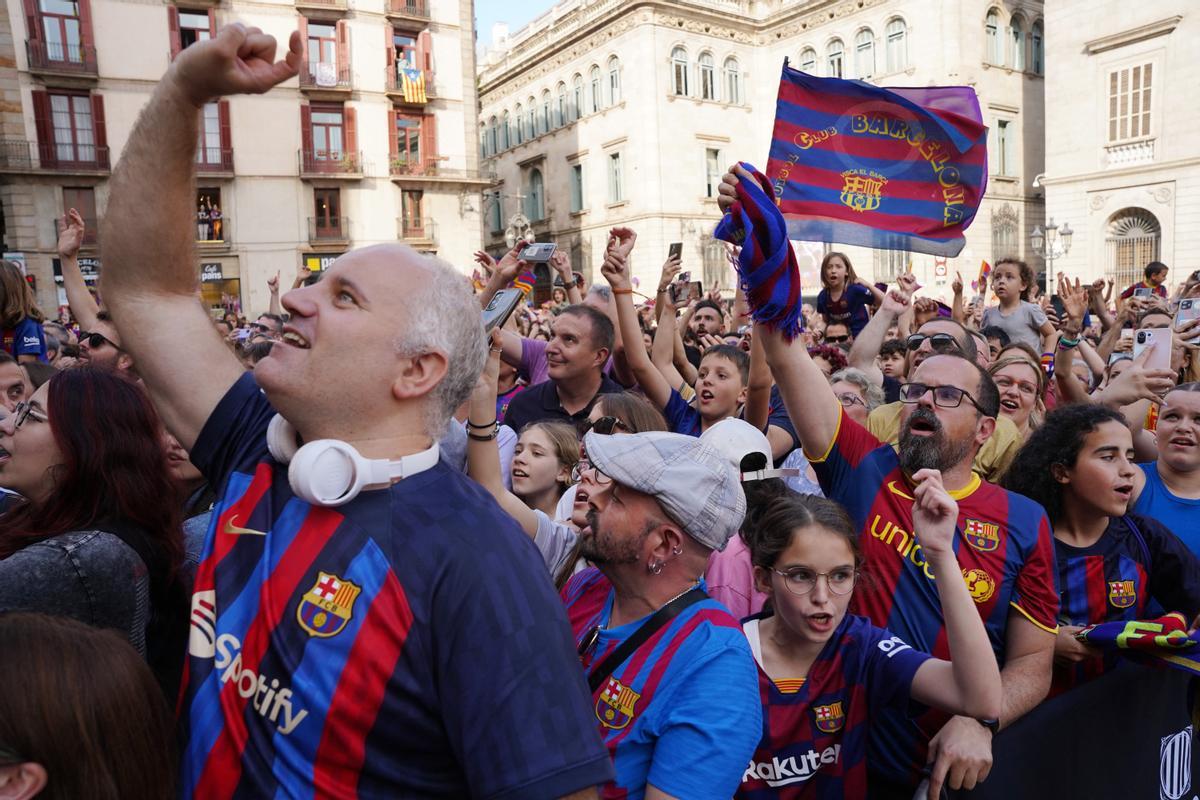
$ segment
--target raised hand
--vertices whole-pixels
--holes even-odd
[[[636,242],[637,236],[636,232],[630,228],[626,227],[615,227],[610,230],[610,236],[607,248],[607,253],[615,253],[619,255],[624,259],[627,259]]]
[[[1088,306],[1088,295],[1089,289],[1081,284],[1078,278],[1074,279],[1074,283],[1060,274],[1059,279],[1058,294],[1063,305],[1065,313],[1070,321],[1081,323]]]
[[[912,272],[906,272],[897,277],[897,282],[898,290],[904,295],[906,300],[911,299],[913,295],[921,286]]]
[[[674,279],[681,269],[681,257],[677,255],[673,256],[669,255],[662,267],[658,289],[659,293],[667,292],[671,283]]]
[[[631,282],[626,255],[621,253],[619,247],[611,247],[604,260],[601,269],[602,274],[613,289],[631,289]]]
[[[275,61],[277,43],[274,37],[263,33],[260,28],[234,23],[221,29],[213,39],[196,43],[182,51],[172,64],[169,76],[192,104],[199,108],[218,97],[235,94],[261,94],[297,74],[303,57],[303,45],[298,31],[291,34],[283,61]]]
[[[727,213],[737,198],[736,187],[741,179],[753,180],[753,176],[738,163],[732,166],[724,175],[718,189],[718,206],[722,214]]]
[[[961,273],[956,271],[955,279],[952,282],[952,291],[955,296],[959,296],[963,294],[963,283]]]
[[[885,296],[881,304],[881,308],[898,316],[906,311],[910,304],[909,296],[905,292],[897,290],[891,290]]]
[[[917,485],[914,491],[913,518],[914,531],[922,547],[930,555],[953,553],[953,541],[958,515],[958,505],[945,489],[940,470],[922,469],[913,475],[913,480]]]
[[[1157,402],[1175,385],[1175,372],[1169,369],[1147,369],[1145,365],[1152,353],[1152,348],[1144,351],[1135,358],[1130,366],[1108,384],[1098,398],[1103,404],[1112,408],[1118,408],[1142,400]]]
[[[524,243],[518,243],[499,260],[493,267],[494,272],[505,286],[510,283],[528,264],[519,258],[520,253],[524,248]]]
[[[569,259],[565,252],[561,249],[556,249],[552,255],[550,261],[551,265],[563,280],[564,288],[570,287],[574,280]]]
[[[84,239],[85,231],[84,221],[76,209],[72,208],[60,219],[60,231],[57,244],[57,251],[61,258],[72,258],[76,257]]]
[[[916,299],[914,303],[914,325],[918,328],[938,315],[938,306],[937,301],[932,298],[924,297]]]
[[[274,276],[268,279],[267,284],[271,294],[278,294],[279,290],[280,273],[277,271]]]
[[[484,268],[489,275],[494,270],[497,263],[493,257],[485,251],[479,250],[474,253],[473,257],[474,261]]]

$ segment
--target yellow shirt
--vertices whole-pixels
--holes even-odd
[[[984,479],[993,483],[998,483],[1023,443],[1019,432],[1008,417],[1000,416],[996,419],[995,431],[976,454],[972,469]],[[899,401],[877,407],[869,415],[867,427],[871,434],[881,441],[887,442],[898,450],[901,411],[904,404]]]

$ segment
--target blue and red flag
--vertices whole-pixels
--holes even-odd
[[[977,97],[970,87],[882,88],[858,81],[815,77],[789,67],[785,59],[779,88],[775,125],[766,173],[792,239],[842,243],[950,257],[958,255],[965,243],[964,232],[974,219],[987,185],[986,134]]]
[[[532,291],[536,282],[536,274],[531,270],[526,270],[513,280],[513,286],[519,288],[527,295]]]

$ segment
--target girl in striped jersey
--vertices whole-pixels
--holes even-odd
[[[866,758],[869,719],[884,705],[905,705],[911,699],[949,712],[989,720],[997,718],[1002,700],[999,670],[981,620],[963,580],[953,548],[957,505],[944,488],[938,470],[922,470],[915,475],[914,527],[937,581],[953,663],[914,650],[887,630],[875,627],[865,618],[846,614],[862,562],[853,525],[839,504],[816,496],[796,495],[776,499],[762,517],[752,553],[757,585],[771,597],[767,609],[743,623],[757,663],[763,714],[763,737],[743,777],[737,798],[835,798],[867,796]]]
[[[1029,497],[1044,506],[1053,527],[1060,592],[1060,624],[1056,645],[1052,696],[1101,674],[1113,666],[1115,656],[1102,657],[1100,651],[1076,641],[1074,635],[1082,626],[1109,621],[1156,617],[1163,611],[1184,613],[1191,620],[1200,610],[1200,562],[1168,528],[1154,518],[1127,513],[1139,467],[1133,463],[1133,440],[1123,416],[1101,405],[1070,405],[1049,413],[1042,427],[1033,433],[1006,474],[1005,487]]]

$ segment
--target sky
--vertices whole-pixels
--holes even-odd
[[[490,45],[492,25],[496,22],[508,22],[510,32],[514,32],[540,14],[554,5],[554,0],[476,0],[475,6],[478,40],[482,45]]]

